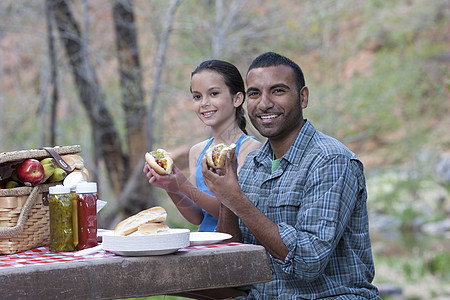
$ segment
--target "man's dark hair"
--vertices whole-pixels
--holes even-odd
[[[288,58],[279,54],[272,52],[267,52],[262,54],[255,58],[249,67],[247,74],[250,70],[256,68],[262,68],[275,66],[284,65],[291,67],[294,72],[296,78],[297,86],[297,91],[299,95],[301,90],[305,85],[305,81],[303,73],[300,67],[294,62]]]

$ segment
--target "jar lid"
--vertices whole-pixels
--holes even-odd
[[[70,193],[70,187],[65,186],[61,185],[57,185],[55,186],[49,187],[49,194],[66,194]]]
[[[81,182],[76,185],[76,193],[96,193],[97,191],[97,186],[96,182]]]
[[[83,176],[81,172],[72,172],[66,176],[63,182],[63,185],[68,187],[72,190],[75,190],[77,184],[78,184],[83,181]]]

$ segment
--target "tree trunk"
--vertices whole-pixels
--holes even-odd
[[[50,0],[54,14],[57,27],[73,72],[78,93],[88,115],[93,131],[94,146],[98,152],[106,167],[111,187],[117,195],[121,192],[124,181],[124,177],[127,172],[126,158],[120,145],[119,136],[114,124],[113,119],[106,106],[103,92],[98,82],[94,69],[89,60],[85,46],[82,39],[78,24],[67,1],[63,0]]]
[[[51,98],[50,131],[50,138],[49,136],[51,146],[56,146],[56,114],[59,97],[58,87],[57,80],[57,72],[56,55],[54,46],[53,22],[51,4],[50,0],[46,0],[46,14],[48,37],[49,57],[51,73],[51,81],[52,91]]]
[[[127,136],[130,169],[128,173],[127,181],[118,202],[120,209],[125,211],[127,214],[134,213],[149,207],[154,206],[156,202],[153,196],[153,191],[152,187],[148,182],[142,171],[144,164],[144,155],[147,148],[146,137],[144,93],[142,87],[142,76],[137,39],[137,35],[133,10],[133,0],[115,0],[113,6],[113,13],[116,37],[116,43],[119,66],[121,89]]]

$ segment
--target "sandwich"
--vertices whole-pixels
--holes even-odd
[[[173,164],[173,160],[170,156],[170,153],[169,153],[163,149],[158,149],[153,151],[145,153],[145,159],[148,165],[158,173],[158,174],[163,175],[172,173]]]
[[[215,169],[223,168],[224,166],[226,157],[229,152],[231,156],[235,154],[236,144],[234,144],[234,143],[228,146],[228,145],[221,143],[209,148],[205,153],[207,161],[208,166],[209,166]]]

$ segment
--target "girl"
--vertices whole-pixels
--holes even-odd
[[[189,152],[189,161],[190,179],[188,180],[174,164],[172,174],[166,175],[159,175],[145,163],[144,172],[152,185],[165,189],[168,194],[182,215],[190,222],[195,225],[200,225],[199,231],[215,231],[219,210],[219,203],[204,183],[201,170],[201,163],[207,149],[212,146],[221,143],[229,145],[233,143],[237,145],[235,152],[239,170],[247,155],[252,151],[260,148],[261,143],[254,138],[247,136],[243,105],[245,98],[245,89],[243,80],[237,68],[228,62],[217,60],[209,60],[201,63],[192,73],[190,89],[192,96],[194,110],[198,117],[205,125],[210,127],[213,137],[192,146]]]

